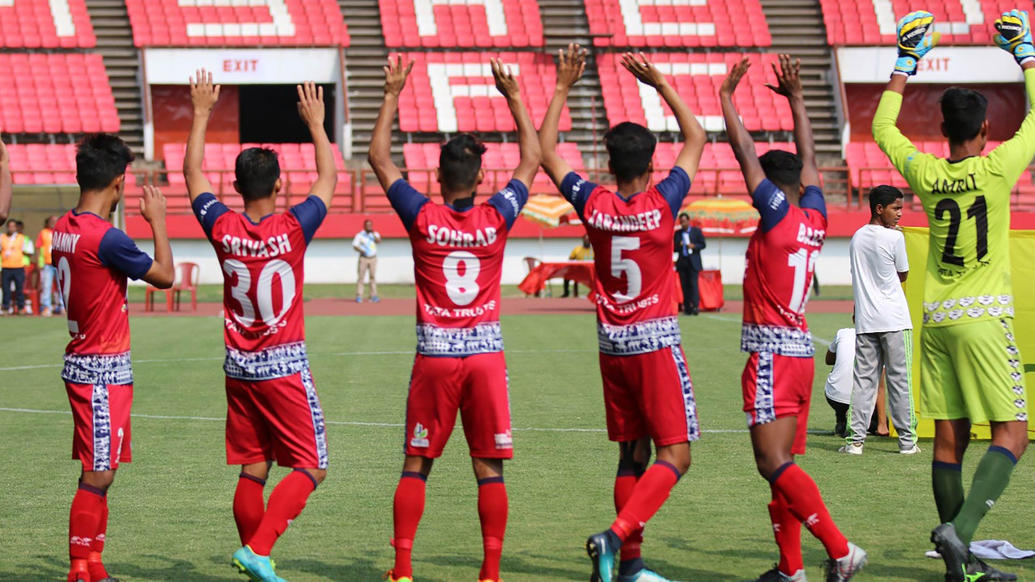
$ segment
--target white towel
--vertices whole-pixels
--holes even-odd
[[[1018,549],[1009,542],[1004,540],[980,540],[971,542],[970,549],[971,553],[981,559],[992,559],[996,560],[1009,559],[1025,559],[1035,556],[1035,551]],[[926,557],[940,560],[941,556],[936,550],[930,550],[924,553]]]

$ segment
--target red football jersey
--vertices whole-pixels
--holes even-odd
[[[827,222],[824,198],[819,188],[810,185],[801,196],[800,207],[789,204],[784,193],[768,180],[764,180],[754,194],[754,203],[762,215],[759,226],[750,240],[746,256],[747,263],[744,284],[744,306],[741,350],[749,352],[768,352],[788,356],[813,356],[814,349],[805,317],[805,311],[816,262],[824,241]]]
[[[481,205],[459,204],[455,207],[431,202],[402,179],[389,188],[388,196],[407,228],[412,247],[417,298],[417,317],[418,353],[436,356],[461,356],[502,351],[503,347],[499,324],[500,304],[500,282],[505,244],[510,228],[527,199],[527,187],[514,179],[501,191]]]
[[[643,353],[681,343],[676,311],[675,282],[672,244],[676,214],[690,186],[689,176],[677,166],[664,181],[626,199],[603,187],[587,182],[572,172],[562,182],[561,191],[572,202],[582,219],[594,250],[595,284],[600,350],[616,356]]]
[[[195,212],[216,252],[224,278],[225,341],[228,354],[225,369],[230,376],[246,379],[274,378],[297,372],[305,359],[305,337],[303,304],[304,256],[307,245],[327,212],[320,198],[312,196],[286,213],[270,215],[255,223],[242,213],[231,211],[210,194],[203,194],[194,201]]]

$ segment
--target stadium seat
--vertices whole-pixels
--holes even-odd
[[[8,72],[10,78],[20,80],[6,86],[0,93],[0,126],[10,133],[56,133],[117,132],[120,125],[112,91],[101,55],[96,54],[64,53],[41,54],[33,53],[0,53],[0,69]]]
[[[84,0],[66,0],[61,2],[46,0],[9,0],[0,3],[0,48],[42,48],[46,49],[71,48],[92,48],[96,46],[96,38],[92,27]]]
[[[893,46],[896,39],[896,20],[918,7],[906,0],[888,0],[893,11],[876,10],[876,0],[820,0],[829,43],[836,46],[855,45],[863,46],[870,45]],[[922,7],[936,16],[936,29],[943,33],[939,44],[989,44],[994,31],[992,24],[1001,13],[1017,7],[1015,2],[1008,0],[931,0]]]
[[[260,0],[228,0],[224,2],[214,2],[210,0],[125,0],[133,32],[135,45],[139,47],[156,46],[349,46],[349,37],[341,9],[334,0],[283,0],[286,11],[277,10],[271,2]]]
[[[674,2],[670,0],[585,0],[586,13],[595,46],[632,47],[700,47],[771,46],[772,42],[768,25],[759,0],[700,0],[693,2]],[[741,25],[742,21],[749,21],[750,25]]]
[[[655,53],[652,58],[661,71],[666,74],[708,132],[719,132],[725,130],[717,94],[718,90],[730,67],[743,56],[739,53]],[[598,67],[606,112],[611,125],[624,121],[631,121],[643,124],[653,131],[678,131],[677,122],[662,99],[652,90],[643,91],[621,64],[619,54],[606,54],[598,56]],[[748,54],[752,66],[734,99],[748,131],[770,131],[789,130],[793,128],[793,120],[785,99],[764,87],[764,82],[772,75],[769,64],[776,61],[776,55]]]
[[[415,63],[410,79],[400,97],[400,111],[411,111],[410,115],[400,116],[400,130],[408,132],[423,132],[514,131],[515,127],[505,100],[495,87],[488,59],[497,56],[514,68],[524,101],[536,125],[540,124],[548,106],[555,82],[555,67],[550,55],[517,52],[487,53],[407,53],[403,59],[413,59]],[[565,131],[571,129],[571,119],[566,106],[560,119],[560,130]]]
[[[690,198],[712,197],[718,195],[747,197],[748,193],[737,161],[729,144],[724,142],[714,143],[710,142],[705,145],[697,174],[691,184]],[[655,151],[654,162],[655,172],[652,179],[656,182],[665,178],[672,167],[682,144],[670,142],[659,142]],[[795,144],[786,142],[755,142],[756,154],[761,155],[773,149],[781,149],[792,152],[796,151]]]
[[[845,148],[845,158],[850,174],[853,186],[865,191],[882,184],[887,184],[903,189],[908,188],[908,184],[891,163],[875,142],[870,141],[850,142]],[[949,156],[948,143],[944,140],[932,140],[928,141],[915,141],[914,145],[922,152],[944,157]],[[998,146],[999,142],[988,141],[984,150],[985,155]]]
[[[12,144],[6,146],[11,159],[12,179],[14,184],[72,184],[76,183],[75,174],[75,146],[71,144]]]
[[[526,47],[543,45],[543,30],[537,2],[513,0],[379,0],[381,18],[386,47],[415,47],[436,48],[459,47]]]

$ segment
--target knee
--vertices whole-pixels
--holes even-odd
[[[658,460],[669,464],[675,468],[681,476],[688,471],[691,464],[691,453],[689,443],[679,443],[681,444],[667,446],[658,448],[657,458]]]
[[[760,476],[767,480],[782,466],[791,459],[785,459],[780,456],[769,455],[762,451],[756,451],[754,456],[756,465],[756,469]]]
[[[87,471],[83,473],[80,479],[80,483],[101,491],[106,491],[113,483],[115,471]]]
[[[314,482],[317,486],[325,480],[327,473],[326,469],[320,469],[311,468],[307,469],[303,469],[309,476]]]

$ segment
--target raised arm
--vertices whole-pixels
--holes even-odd
[[[754,192],[765,176],[757,157],[756,151],[750,133],[746,130],[733,102],[733,95],[737,86],[750,67],[748,59],[744,58],[733,67],[720,87],[719,94],[727,134],[729,141],[745,179],[749,192]]]
[[[318,177],[311,187],[310,194],[319,197],[323,202],[326,208],[330,208],[337,181],[333,147],[324,128],[325,112],[322,87],[317,87],[313,82],[308,82],[303,85],[296,86],[299,98],[297,106],[299,115],[307,127],[312,137],[315,150],[315,158]]]
[[[815,152],[814,139],[809,118],[805,106],[802,85],[800,78],[800,59],[791,60],[790,56],[782,53],[779,57],[779,67],[774,63],[772,68],[777,80],[777,85],[767,84],[766,86],[778,94],[787,98],[791,109],[794,123],[794,137],[798,156],[802,163],[801,182],[803,186],[819,186],[819,175]]]
[[[527,188],[531,185],[538,170],[542,156],[537,133],[526,108],[522,101],[518,84],[511,71],[510,67],[503,65],[499,59],[491,59],[491,67],[497,89],[506,97],[508,106],[516,124],[519,142],[520,160],[518,165],[513,174],[513,179],[520,180]]]
[[[0,139],[0,224],[5,223],[9,214],[12,201],[12,181],[10,165],[10,157],[5,145]]]
[[[560,116],[571,88],[581,77],[585,69],[586,51],[577,44],[571,43],[567,48],[558,51],[558,64],[555,91],[540,129],[539,138],[542,154],[542,166],[553,182],[560,188],[562,181],[573,169],[556,151],[558,137]]]
[[[385,74],[384,99],[375,124],[368,153],[368,161],[383,188],[386,192],[393,183],[402,178],[402,174],[391,158],[391,129],[398,107],[399,96],[405,85],[406,80],[413,67],[413,61],[409,62],[404,69],[401,55],[393,62],[390,57],[387,65],[383,67]]]
[[[675,116],[683,138],[683,145],[674,162],[674,166],[682,168],[692,180],[695,177],[707,138],[707,134],[690,109],[660,71],[640,52],[637,56],[627,52],[622,57],[622,65],[641,82],[654,88],[665,101]]]
[[[212,186],[202,170],[205,145],[205,135],[210,116],[219,96],[221,85],[213,85],[213,78],[212,73],[200,68],[194,77],[190,78],[190,86],[193,109],[193,119],[183,163],[183,171],[190,201],[202,194],[213,190]]]
[[[166,199],[158,188],[154,186],[144,186],[140,204],[140,212],[150,225],[153,232],[154,252],[154,259],[151,267],[142,279],[155,287],[166,289],[174,285],[175,273],[170,242],[166,227]]]

